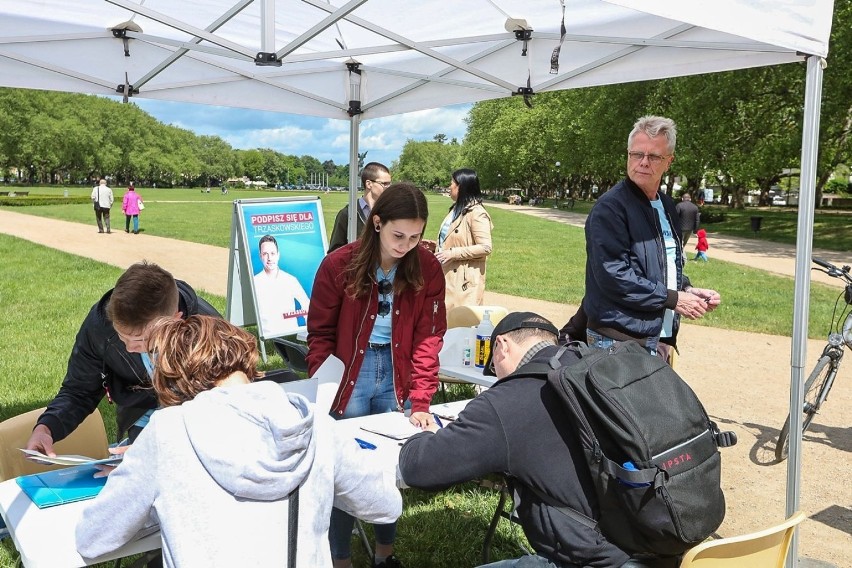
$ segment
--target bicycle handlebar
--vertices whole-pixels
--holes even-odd
[[[843,279],[850,284],[852,284],[852,277],[850,277],[850,267],[846,265],[840,268],[828,262],[817,257],[812,257],[812,262],[823,268],[825,273],[832,277]]]

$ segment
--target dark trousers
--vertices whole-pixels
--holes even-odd
[[[682,241],[683,245],[687,245],[686,244],[693,233],[694,232],[690,230],[688,231],[682,231]]]
[[[98,227],[100,232],[104,232],[104,223],[106,227],[106,232],[110,232],[110,208],[102,208],[96,205],[95,210],[96,218]]]

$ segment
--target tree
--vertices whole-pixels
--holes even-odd
[[[404,145],[398,161],[394,165],[394,178],[398,181],[408,181],[422,188],[431,189],[449,186],[451,173],[457,167],[459,155],[459,146],[445,144],[434,141],[416,141],[409,139]]]

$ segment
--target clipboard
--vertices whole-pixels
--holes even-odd
[[[39,509],[90,499],[95,497],[106,484],[107,476],[97,478],[93,477],[99,471],[94,464],[85,464],[16,478],[16,482],[24,493],[28,496]]]

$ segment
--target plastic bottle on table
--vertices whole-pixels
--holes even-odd
[[[472,361],[471,338],[465,338],[463,345],[462,358],[462,362],[463,366],[470,366]]]
[[[479,368],[484,367],[490,353],[491,345],[491,335],[494,329],[494,326],[490,319],[490,311],[486,310],[484,313],[483,318],[476,330],[475,355],[475,366]]]

